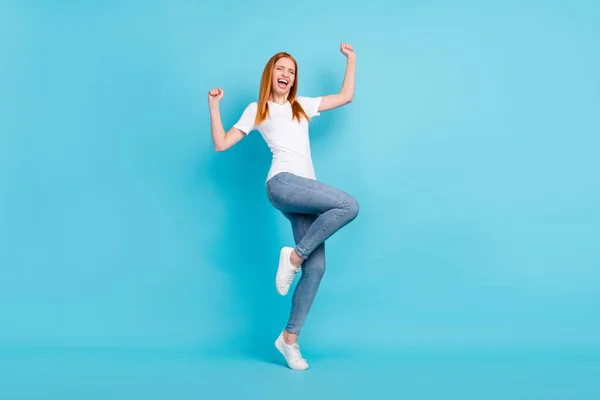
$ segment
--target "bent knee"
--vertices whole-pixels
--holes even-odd
[[[348,196],[346,200],[346,206],[349,216],[351,220],[355,219],[358,215],[359,211],[359,204],[357,200],[353,197],[352,196]]]

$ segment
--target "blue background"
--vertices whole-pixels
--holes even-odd
[[[170,375],[147,366],[147,360],[179,360],[169,373],[181,377],[180,392],[212,389],[193,382],[197,374],[185,369],[189,361],[226,387],[232,369],[252,380],[284,374],[286,385],[299,383],[277,360],[272,343],[287,319],[291,297],[279,298],[273,286],[279,247],[292,243],[290,225],[269,203],[263,189],[271,154],[257,131],[223,154],[213,152],[206,95],[212,87],[223,87],[222,116],[226,129],[236,122],[246,105],[257,98],[260,76],[268,58],[278,51],[288,51],[299,61],[299,95],[319,96],[340,90],[346,59],[339,51],[340,41],[351,43],[357,52],[357,83],[354,103],[317,117],[310,127],[317,178],[353,194],[361,204],[359,218],[328,241],[328,269],[301,339],[314,385],[340,384],[335,393],[347,395],[339,377],[319,375],[319,370],[361,376],[351,393],[373,393],[368,373],[384,378],[388,364],[414,376],[406,381],[405,393],[464,395],[453,361],[465,367],[465,379],[484,366],[502,365],[478,380],[483,391],[493,387],[562,397],[560,389],[546,389],[548,382],[586,389],[587,379],[572,370],[599,370],[598,358],[585,358],[600,351],[599,160],[600,134],[600,8],[596,2],[439,1],[386,3],[380,0],[360,3],[307,1],[301,3],[257,2],[132,1],[80,2],[5,1],[0,4],[0,348],[7,398],[34,396],[36,389],[63,398],[59,379],[46,376],[44,365],[61,365],[83,383],[76,388],[112,396],[122,393],[106,382],[135,377],[115,370],[110,357],[127,360],[143,382]],[[556,362],[554,371],[502,385],[491,376],[511,376],[516,365],[525,374],[530,357],[534,366]],[[455,357],[477,354],[522,354],[502,364]],[[417,387],[431,371],[443,371],[441,381],[421,393]],[[25,388],[37,371],[40,385]],[[163,393],[147,387],[146,397]],[[397,359],[418,361],[400,366]]]

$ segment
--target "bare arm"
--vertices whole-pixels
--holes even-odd
[[[356,56],[351,45],[345,44],[341,44],[341,51],[347,58],[347,62],[345,75],[342,87],[339,93],[323,96],[319,107],[319,111],[324,111],[336,108],[352,102],[354,96],[356,64]]]
[[[209,105],[211,124],[211,132],[215,151],[220,152],[224,151],[230,148],[242,139],[246,135],[242,131],[234,127],[233,127],[226,133],[223,127],[221,118],[219,105],[224,93],[222,89],[212,89],[209,93]]]

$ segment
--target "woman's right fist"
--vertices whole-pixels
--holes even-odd
[[[224,91],[220,88],[215,88],[211,90],[210,90],[208,94],[208,99],[210,104],[216,104],[222,99],[224,95]]]

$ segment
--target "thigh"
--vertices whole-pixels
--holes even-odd
[[[279,210],[286,213],[313,214],[321,214],[331,209],[347,206],[348,202],[352,200],[351,196],[344,192],[331,186],[315,180],[298,176],[290,173],[280,173],[271,178],[267,183],[268,197],[273,206]]]

